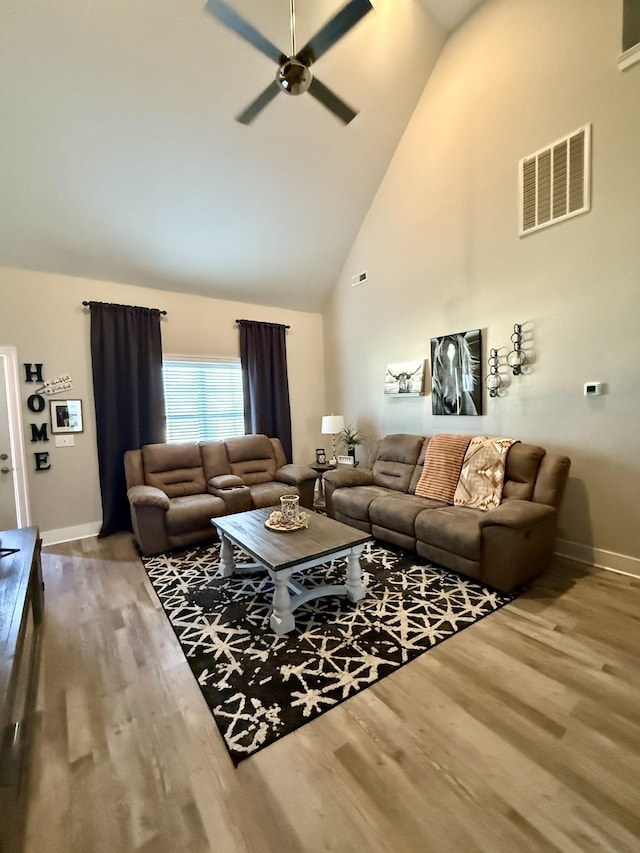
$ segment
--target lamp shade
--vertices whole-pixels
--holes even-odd
[[[341,415],[335,415],[322,416],[322,421],[321,434],[336,434],[340,432],[344,429],[344,417]]]

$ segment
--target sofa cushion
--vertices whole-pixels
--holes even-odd
[[[395,492],[378,486],[368,485],[366,486],[357,486],[350,488],[342,488],[334,491],[332,498],[334,510],[344,516],[369,523],[369,506],[375,498],[387,497]]]
[[[503,500],[509,499],[532,500],[533,493],[538,471],[541,461],[545,454],[545,450],[537,446],[519,443],[512,446],[507,457],[505,469],[505,480],[503,490]]]
[[[430,441],[430,437],[425,437],[420,452],[417,463],[414,469],[409,486],[408,491],[411,494],[415,494],[416,488],[422,474],[428,445]]]
[[[407,492],[424,442],[424,437],[406,434],[395,434],[383,438],[378,444],[378,454],[373,466],[373,481],[375,485],[401,492]]]
[[[252,508],[259,508],[279,505],[281,496],[289,494],[299,494],[298,488],[290,485],[275,481],[259,483],[250,486]]]
[[[228,439],[224,442],[226,447],[229,464],[230,472],[241,477],[246,485],[269,482],[273,480],[277,467],[272,443],[266,435],[249,435],[240,437]]]
[[[230,474],[230,470],[225,443],[220,440],[212,440],[200,442],[200,449],[205,478],[207,482],[216,477]]]
[[[419,513],[428,508],[434,508],[445,506],[443,502],[431,500],[410,495],[396,494],[392,492],[374,499],[369,506],[369,516],[372,523],[379,527],[389,529],[410,537],[415,537],[415,520]]]
[[[173,498],[170,507],[165,516],[167,530],[170,535],[183,533],[207,526],[211,518],[225,514],[225,504],[222,498],[206,494]]]
[[[173,444],[166,443],[145,445],[142,449],[142,454],[146,480],[146,484],[161,489],[170,498],[207,493],[207,488],[201,461],[200,449],[197,444],[189,443]]]
[[[559,454],[546,452],[541,461],[534,487],[533,500],[540,503],[556,507],[560,506],[566,484],[571,463],[569,457]]]
[[[479,510],[460,506],[445,506],[440,508],[425,510],[418,515],[415,522],[415,531],[416,539],[451,553],[459,555],[471,561],[480,561],[482,534],[480,522],[486,518],[488,514]]]
[[[280,438],[270,438],[269,440],[271,444],[275,461],[276,467],[278,469],[287,464],[287,459],[284,452]]]
[[[127,489],[137,485],[146,485],[142,453],[140,449],[126,451],[124,456],[125,476]]]

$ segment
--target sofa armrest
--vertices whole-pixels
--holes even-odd
[[[129,501],[132,506],[142,506],[142,505],[158,507],[166,512],[170,506],[170,501],[167,495],[160,489],[156,487],[145,485],[135,485],[128,490],[127,494]]]
[[[530,527],[539,524],[552,518],[557,514],[554,507],[543,504],[539,504],[528,500],[519,500],[515,499],[506,501],[495,508],[483,514],[480,524],[481,529],[494,525],[506,527],[516,530]]]
[[[214,476],[208,480],[208,485],[215,494],[217,494],[221,491],[228,489],[236,488],[244,486],[244,482],[240,476],[229,474]]]
[[[134,535],[140,549],[144,555],[149,556],[167,551],[170,546],[166,526],[166,513],[170,507],[170,501],[168,497],[161,489],[146,485],[134,485],[128,489],[127,495],[130,502],[131,518]]]
[[[314,501],[314,495],[318,473],[308,466],[293,464],[285,464],[276,470],[274,476],[274,481],[283,483],[291,488],[292,492],[299,494],[301,506],[309,509],[313,509]]]
[[[314,480],[318,478],[318,473],[314,470],[304,465],[292,464],[287,464],[276,470],[274,477],[276,481],[289,485],[297,485],[308,480]]]
[[[224,501],[225,509],[225,514],[242,512],[251,509],[251,493],[250,489],[238,475],[226,474],[224,475],[218,475],[209,479],[208,484],[208,492],[213,495],[220,498]]]
[[[371,469],[356,467],[346,466],[344,467],[330,470],[324,473],[324,479],[326,483],[329,483],[332,489],[346,487],[373,485],[373,473]]]
[[[526,500],[507,500],[497,508],[484,513],[480,522],[482,538],[482,570],[478,579],[489,585],[506,592],[527,583],[546,569],[552,557],[557,513],[554,507]]]
[[[368,486],[373,484],[373,473],[371,469],[359,467],[344,466],[340,468],[330,470],[324,473],[323,477],[326,512],[329,517],[335,518],[335,511],[333,501],[333,494],[336,489],[363,486]]]

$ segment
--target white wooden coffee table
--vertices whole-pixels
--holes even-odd
[[[221,575],[226,578],[237,572],[258,567],[266,569],[275,586],[270,626],[275,633],[282,634],[292,631],[295,627],[294,611],[305,602],[322,596],[345,595],[354,603],[366,596],[366,589],[363,583],[360,557],[365,543],[372,539],[371,535],[322,515],[309,513],[309,527],[298,530],[283,532],[272,531],[265,527],[265,522],[277,507],[269,507],[210,519],[221,538]],[[346,555],[347,559],[345,583],[306,588],[292,579],[292,575]],[[236,564],[233,549],[234,545],[249,554],[257,562]]]

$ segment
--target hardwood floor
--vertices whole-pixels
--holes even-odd
[[[559,562],[521,598],[235,768],[127,535],[101,541],[91,539],[45,549],[42,565],[46,587],[45,624],[26,837],[28,853],[151,853],[263,851],[439,851],[637,851],[640,847],[640,683],[639,648],[640,580]]]

